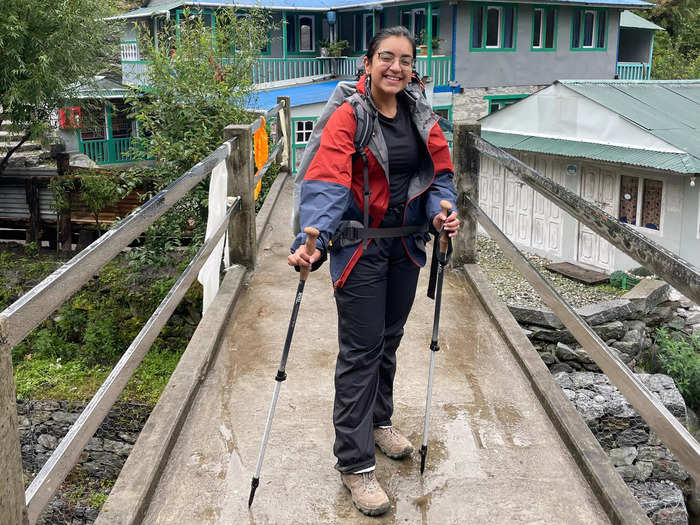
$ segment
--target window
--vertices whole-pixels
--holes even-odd
[[[293,135],[294,143],[293,151],[294,159],[294,171],[295,173],[302,159],[304,150],[310,138],[314,128],[316,120],[314,119],[302,119],[300,120],[294,120],[294,137]]]
[[[295,144],[306,144],[309,140],[314,127],[315,121],[313,120],[300,120],[295,122]]]
[[[496,50],[515,50],[516,7],[504,4],[502,5],[476,5],[472,7],[472,18],[470,42],[470,51]]]
[[[607,46],[606,38],[607,34],[607,11],[603,9],[578,9],[574,11],[572,19],[571,44],[571,50],[605,50]]]
[[[105,106],[88,106],[83,108],[81,113],[82,119],[81,140],[102,140],[106,138],[106,121]]]
[[[532,28],[532,36],[531,49],[536,51],[551,50],[556,50],[556,41],[557,13],[556,8],[548,7],[536,7],[533,9]]]
[[[621,176],[619,207],[619,218],[620,222],[656,230],[660,230],[661,209],[663,190],[663,182],[658,180],[627,176]]]
[[[400,14],[400,24],[409,29],[414,37],[417,45],[422,45],[427,44],[426,40],[427,26],[427,8],[426,7],[403,9]],[[437,38],[439,34],[439,9],[431,9],[432,35],[433,39]]]
[[[528,94],[509,94],[505,95],[490,95],[484,96],[484,99],[488,101],[488,114],[493,113],[522,99],[528,96]]]
[[[292,15],[287,18],[288,22],[287,33],[287,50],[290,52],[313,52],[315,49],[316,36],[315,27],[315,15]]]
[[[259,52],[262,54],[270,54],[270,36],[268,30],[268,41],[260,48]],[[236,22],[241,21],[245,23],[250,19],[250,14],[246,13],[236,13]]]

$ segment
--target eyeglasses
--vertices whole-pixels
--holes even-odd
[[[396,58],[393,52],[387,51],[382,51],[377,53],[379,60],[383,65],[390,66],[394,62]],[[401,55],[398,60],[401,68],[406,69],[412,69],[414,61],[413,57],[409,55]]]

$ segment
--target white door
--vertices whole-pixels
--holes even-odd
[[[612,171],[595,167],[583,165],[581,169],[581,197],[592,204],[613,215],[617,214],[617,176]],[[579,222],[578,257],[579,262],[607,270],[612,269],[613,257],[613,247],[589,228]]]
[[[561,255],[562,219],[562,213],[559,207],[537,192],[534,192],[533,201],[533,213],[532,246],[538,249],[557,255]],[[534,167],[539,173],[560,185],[564,185],[564,178],[563,165],[549,158],[537,156],[534,161]]]
[[[503,192],[504,168],[499,163],[488,157],[481,155],[480,162],[479,185],[479,205],[484,211],[499,228],[502,228],[503,218]]]

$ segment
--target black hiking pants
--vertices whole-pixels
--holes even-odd
[[[382,238],[372,240],[352,270],[343,286],[334,291],[338,314],[339,351],[335,374],[335,395],[333,419],[335,430],[334,454],[337,458],[336,469],[342,472],[355,472],[375,465],[374,427],[390,425],[393,411],[393,384],[396,368],[396,352],[404,332],[403,328],[413,303],[420,268],[408,257],[400,238]],[[401,214],[388,212],[382,223],[383,227],[398,226],[401,222]]]

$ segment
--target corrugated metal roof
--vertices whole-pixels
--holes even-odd
[[[482,137],[489,142],[501,148],[579,158],[584,158],[671,171],[682,173],[697,173],[700,168],[700,164],[696,158],[684,153],[663,152],[609,145],[532,136],[488,131],[482,131]]]
[[[303,105],[323,102],[327,102],[339,81],[337,81],[323,82],[287,87],[258,92],[254,94],[251,100],[246,106],[252,109],[268,109],[276,105],[278,96],[290,96],[290,105],[294,107]]]
[[[625,81],[613,80],[585,81],[565,80],[559,82],[583,96],[594,101],[646,130],[650,133],[675,147],[687,152],[696,172],[700,172],[700,80],[642,81]]]
[[[88,85],[79,86],[77,98],[123,98],[127,96],[130,90],[127,87],[120,83],[104,77],[96,76],[92,82]]]
[[[665,29],[627,10],[621,11],[620,20],[620,27],[654,30],[660,30],[664,31]]]
[[[283,10],[325,11],[333,9],[367,8],[373,6],[402,4],[411,4],[410,0],[403,2],[395,0],[376,0],[372,1],[362,0],[217,0],[213,1],[183,1],[154,3],[148,7],[142,8],[113,17],[110,19],[126,19],[147,17],[186,5],[190,6],[213,7],[221,6],[256,7],[274,10]],[[550,4],[581,5],[602,5],[618,7],[635,7],[640,8],[653,7],[653,3],[641,0],[544,0],[539,3]]]

